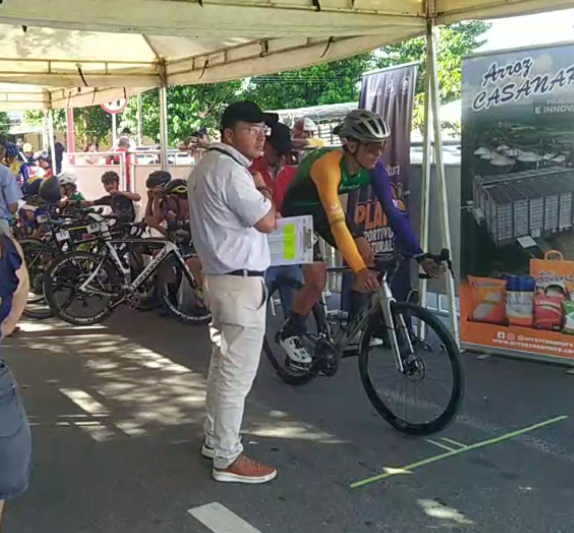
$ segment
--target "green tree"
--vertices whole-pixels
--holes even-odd
[[[243,83],[240,79],[235,81],[206,85],[200,85],[169,87],[168,92],[168,134],[170,146],[176,146],[202,126],[212,129],[217,128],[220,115],[224,107],[240,95]],[[143,134],[159,143],[159,91],[151,90],[142,94]],[[137,98],[130,98],[128,107],[121,117],[121,127],[128,126],[135,133],[137,126]]]
[[[8,114],[5,112],[0,111],[0,135],[5,135],[9,133],[10,127],[10,120]]]
[[[99,144],[103,140],[108,138],[111,133],[111,116],[107,113],[99,106],[90,106],[92,107],[78,108],[74,109],[74,125],[76,141],[78,145],[75,150],[81,151],[85,143],[91,140]],[[54,128],[55,132],[67,130],[66,114],[64,109],[58,109],[53,112]],[[36,112],[25,112],[25,121],[36,126],[43,123],[43,112],[38,111]]]
[[[304,107],[308,106],[339,103],[357,100],[360,88],[359,82],[363,73],[377,66],[378,61],[374,53],[356,56],[343,60],[318,65],[307,68],[272,75],[258,76],[250,79],[244,95],[258,102],[258,104],[267,109],[278,109]]]
[[[268,109],[278,109],[357,101],[360,88],[360,81],[362,74],[370,69],[387,67],[412,62],[420,63],[420,71],[417,89],[418,100],[422,101],[420,94],[424,93],[425,79],[426,39],[421,37],[383,48],[374,53],[360,55],[348,59],[279,74],[255,77],[250,80],[245,94]],[[460,23],[440,28],[440,36],[437,53],[442,102],[447,102],[459,97],[461,89],[461,72],[462,58],[484,44],[484,34],[490,27],[488,23],[472,21]]]

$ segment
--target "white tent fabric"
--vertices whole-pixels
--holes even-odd
[[[424,34],[428,19],[439,25],[474,18],[490,18],[572,7],[572,0],[368,0],[196,0],[81,0],[19,0],[0,4],[0,102],[0,108],[60,108],[70,106],[78,107],[105,102],[143,89],[168,85],[210,83],[287,70],[344,58],[388,44]]]

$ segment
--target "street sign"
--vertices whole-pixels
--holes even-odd
[[[110,114],[115,115],[120,113],[124,111],[128,103],[129,99],[118,99],[101,105],[102,109],[106,112]]]

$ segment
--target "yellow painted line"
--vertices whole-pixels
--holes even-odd
[[[431,439],[425,439],[427,442],[445,450],[450,451],[450,452],[455,451],[454,449],[446,445],[439,442],[435,441]]]
[[[562,415],[540,423],[521,429],[510,432],[498,437],[472,444],[465,447],[428,458],[401,468],[389,469],[391,471],[358,481],[351,484],[349,488],[358,488],[374,482],[383,480],[392,476],[402,473],[411,473],[412,470],[450,457],[491,445],[497,444],[524,434],[568,419],[568,415]]]
[[[454,440],[448,438],[442,437],[441,440],[451,444],[460,448],[465,448],[468,446]]]

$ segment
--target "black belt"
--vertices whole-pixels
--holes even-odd
[[[264,277],[265,273],[264,271],[256,271],[250,270],[240,269],[227,273],[226,275],[245,277]]]

